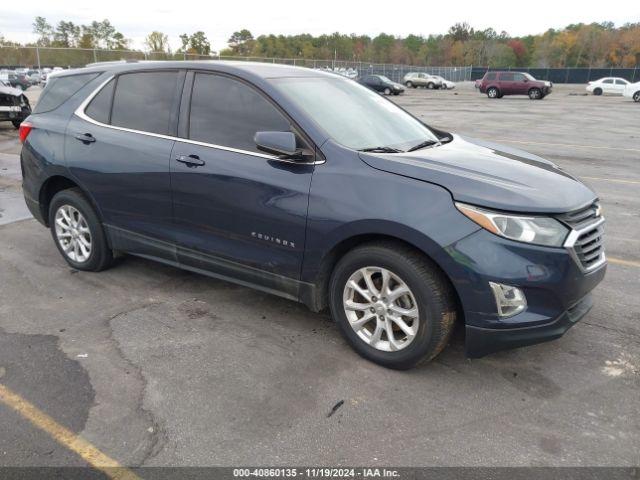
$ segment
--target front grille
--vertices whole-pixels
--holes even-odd
[[[17,97],[10,95],[4,94],[0,94],[0,106],[12,106],[19,105]]]
[[[585,208],[571,212],[559,215],[556,218],[568,226],[572,229],[565,244],[566,247],[570,249],[575,260],[585,272],[594,269],[603,264],[605,259],[604,244],[604,220],[601,215],[600,203],[595,202]]]
[[[600,206],[598,202],[594,202],[593,204],[583,209],[568,213],[559,215],[557,218],[575,230],[580,230],[600,218]]]
[[[604,226],[602,223],[590,229],[588,229],[579,235],[573,248],[578,259],[585,270],[588,270],[599,264],[603,258],[604,252]]]

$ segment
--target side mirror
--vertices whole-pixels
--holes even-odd
[[[254,135],[254,140],[258,149],[264,152],[276,155],[281,155],[291,157],[298,155],[300,152],[296,147],[296,136],[291,132],[265,131],[259,131]]]

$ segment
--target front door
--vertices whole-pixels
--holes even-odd
[[[192,82],[191,96],[185,94],[182,118],[188,118],[188,129],[180,130],[186,141],[177,141],[172,152],[171,168],[174,220],[180,263],[270,289],[289,292],[295,298],[295,281],[299,278],[304,248],[309,189],[314,165],[289,163],[258,151],[253,139],[256,131],[292,131],[292,124],[267,98],[247,83],[226,75],[196,72],[187,76],[188,84]]]

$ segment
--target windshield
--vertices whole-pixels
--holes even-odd
[[[378,77],[382,80],[386,82],[393,83],[389,78],[383,75],[379,75]]]
[[[529,80],[535,81],[536,79],[531,75],[529,73],[523,72],[523,75]]]
[[[351,80],[336,78],[280,78],[272,80],[279,90],[313,119],[320,128],[331,138],[343,146],[357,150],[379,147],[388,147],[405,150],[427,140],[438,141],[437,137],[424,125],[390,101]]]

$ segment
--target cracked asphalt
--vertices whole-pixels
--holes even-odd
[[[515,97],[491,101],[465,84],[455,91],[412,90],[394,100],[434,126],[527,149],[549,158],[591,184],[601,196],[607,219],[607,250],[611,261],[605,281],[595,291],[595,309],[562,338],[553,342],[470,360],[464,358],[461,332],[434,362],[408,372],[389,371],[363,360],[349,348],[326,313],[314,314],[294,302],[133,257],[122,257],[112,269],[98,274],[73,271],[61,258],[46,230],[29,217],[21,200],[18,133],[8,124],[0,123],[0,382],[125,466],[363,465],[428,466],[640,466],[640,157],[639,105],[618,97],[583,97],[583,86],[557,86],[552,96],[537,102]],[[84,461],[0,402],[0,466],[83,466]],[[36,101],[38,89],[26,92]]]

